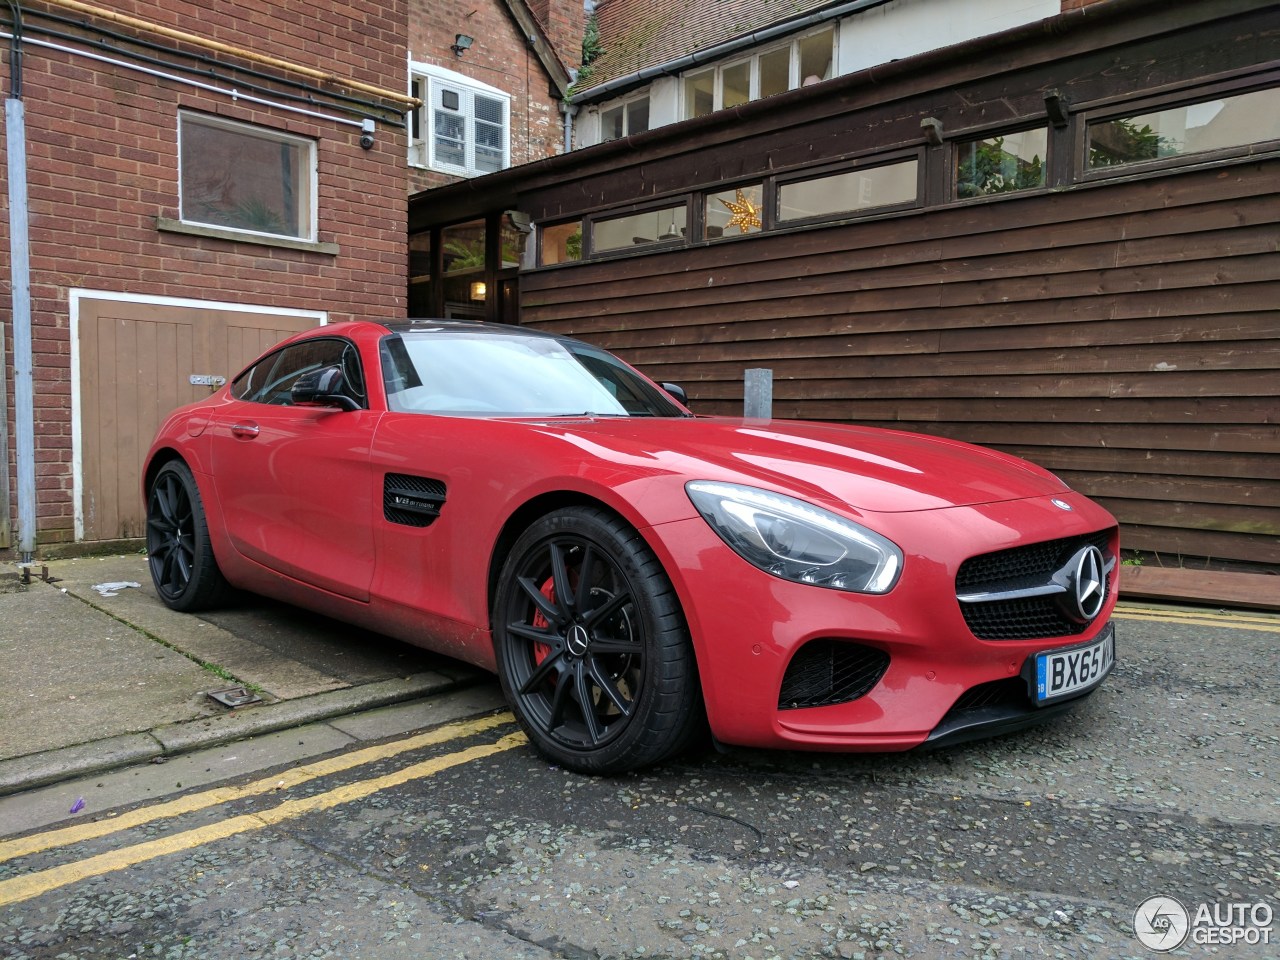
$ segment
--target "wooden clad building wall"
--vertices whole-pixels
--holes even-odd
[[[1007,450],[1045,466],[1110,508],[1122,521],[1127,549],[1273,564],[1280,556],[1280,160],[1235,167],[996,204],[587,265],[524,277],[524,322],[572,333],[614,350],[656,378],[684,383],[698,412],[730,415],[741,412],[744,368],[772,367],[777,417],[850,421],[945,435]]]
[[[1120,517],[1125,548],[1175,558],[1280,565],[1280,160],[1275,151],[1104,179],[1082,176],[1081,118],[1052,135],[1050,190],[977,202],[945,203],[946,147],[919,144],[919,119],[932,115],[950,129],[979,129],[1044,112],[1043,91],[1063,84],[1073,104],[1118,102],[1256,67],[1276,70],[1274,8],[1219,21],[1140,32],[1122,22],[1018,47],[995,69],[952,64],[875,89],[839,88],[826,102],[797,100],[784,121],[745,111],[734,127],[706,127],[679,144],[656,137],[581,168],[531,185],[520,202],[540,221],[767,175],[805,151],[817,155],[918,144],[926,171],[921,210],[532,271],[521,276],[522,323],[580,336],[614,350],[656,378],[684,384],[698,413],[740,413],[745,368],[773,369],[776,416],[857,422],[954,437],[1004,449],[1045,465]]]

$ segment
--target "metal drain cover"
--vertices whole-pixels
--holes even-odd
[[[212,691],[207,694],[210,698],[227,707],[234,708],[262,702],[262,697],[242,686],[216,691]]]

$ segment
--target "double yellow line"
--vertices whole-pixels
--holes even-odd
[[[405,767],[389,774],[351,783],[310,797],[286,800],[270,810],[227,818],[207,825],[33,873],[22,874],[0,882],[0,907],[20,902],[85,879],[118,871],[141,863],[355,801],[387,789],[526,744],[522,733],[511,733],[493,742],[480,744]],[[131,811],[110,820],[82,823],[0,843],[0,862],[44,852],[117,833],[152,822],[192,813],[237,800],[284,791],[304,783],[429,746],[472,736],[514,722],[511,713],[505,713],[452,724],[403,740],[359,750],[239,786],[220,787]]]
[[[1260,613],[1254,614],[1235,611],[1219,613],[1210,610],[1147,606],[1128,603],[1118,605],[1113,616],[1118,619],[1151,622],[1159,622],[1192,626],[1203,626],[1224,629],[1238,629],[1270,633],[1280,633],[1280,617]]]

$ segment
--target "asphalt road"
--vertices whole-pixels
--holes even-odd
[[[234,957],[479,958],[1157,957],[1134,936],[1134,912],[1149,896],[1164,895],[1221,916],[1280,911],[1280,798],[1275,770],[1280,751],[1280,618],[1153,610],[1128,606],[1119,620],[1118,669],[1098,693],[1053,726],[939,752],[876,757],[742,751],[698,753],[648,773],[595,780],[567,773],[532,754],[505,713],[443,727],[187,790],[173,783],[166,798],[121,806],[58,832],[45,828],[0,843],[0,955],[18,958]],[[1200,925],[1173,956],[1278,957],[1276,943],[1208,944],[1195,937],[1280,937],[1280,923]]]

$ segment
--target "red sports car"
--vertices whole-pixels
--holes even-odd
[[[174,411],[160,430],[145,462],[149,563],[160,597],[175,610],[194,610],[217,603],[228,585],[285,600],[495,670],[522,726],[537,749],[568,768],[598,774],[661,762],[705,726],[724,744],[807,749],[894,751],[1016,729],[1056,714],[1093,691],[1113,667],[1118,533],[1112,516],[1041,468],[985,448],[900,432],[805,422],[694,417],[678,399],[680,388],[655,384],[605,351],[578,341],[512,327],[431,320],[400,324],[353,322],[317,328],[283,341],[210,398]]]

